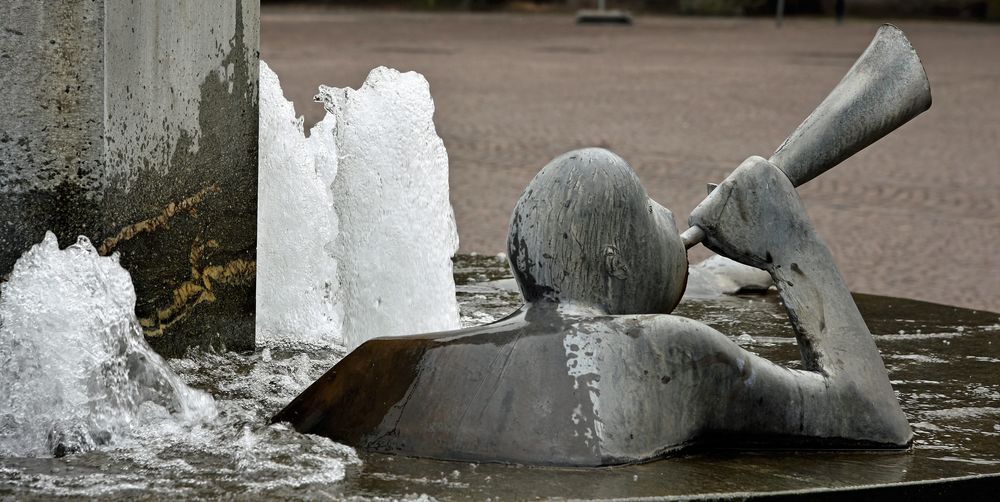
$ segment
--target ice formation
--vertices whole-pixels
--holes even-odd
[[[0,456],[34,456],[59,455],[88,449],[113,441],[144,421],[145,417],[167,415],[183,423],[195,423],[215,417],[215,404],[209,395],[186,387],[147,344],[134,313],[136,296],[128,273],[118,263],[117,255],[101,258],[86,237],[60,251],[55,236],[48,232],[43,241],[30,249],[17,261],[0,293]]]
[[[261,86],[258,301],[258,339],[265,343],[292,338],[331,339],[350,350],[371,337],[457,329],[459,321],[451,259],[459,243],[448,195],[448,162],[443,143],[436,133],[433,121],[434,106],[426,79],[415,72],[403,73],[383,67],[373,70],[359,90],[321,87],[316,99],[323,102],[328,115],[306,137],[290,103],[284,99],[277,76],[261,62]]]

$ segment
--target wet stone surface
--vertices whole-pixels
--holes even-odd
[[[131,274],[138,297],[136,312],[149,342],[163,356],[180,357],[187,347],[211,345],[217,349],[248,350],[254,347],[254,288],[256,249],[259,3],[239,0],[208,3],[167,2],[155,5],[112,1],[70,1],[47,6],[32,1],[5,2],[4,30],[0,30],[0,85],[10,109],[0,116],[0,215],[0,281],[18,258],[50,230],[67,246],[81,234],[91,239],[102,256],[119,252],[121,263]]]
[[[857,303],[875,337],[915,435],[913,449],[903,452],[838,452],[694,450],[679,456],[640,465],[597,469],[536,468],[437,461],[360,453],[320,437],[297,434],[282,426],[264,426],[269,417],[344,355],[338,350],[303,345],[262,348],[251,354],[192,352],[170,363],[187,383],[210,392],[217,400],[221,416],[214,423],[183,427],[153,415],[133,435],[99,451],[53,459],[0,458],[0,497],[95,497],[110,498],[163,497],[256,499],[263,496],[285,498],[375,497],[493,500],[544,498],[592,499],[739,492],[768,492],[911,482],[1000,472],[1000,315],[888,297],[856,295]],[[675,313],[700,320],[725,333],[744,348],[791,367],[799,367],[798,352],[784,310],[774,295],[685,299]],[[473,325],[501,318],[519,305],[503,259],[490,256],[456,258],[455,273],[463,324]]]

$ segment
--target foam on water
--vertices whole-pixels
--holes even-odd
[[[434,105],[427,82],[420,73],[403,73],[383,67],[373,70],[359,90],[322,86],[316,99],[323,102],[328,115],[305,136],[301,119],[283,96],[277,76],[262,61],[260,75],[260,156],[258,240],[258,340],[265,344],[293,340],[327,341],[341,344],[349,350],[373,337],[457,329],[459,321],[451,259],[458,247],[458,236],[448,194],[448,159],[442,142],[436,133],[433,121]]]
[[[61,251],[53,233],[47,233],[43,241],[30,249],[15,264],[9,278],[0,291],[0,456],[43,456],[89,450],[98,445],[118,441],[152,415],[180,424],[195,424],[215,416],[216,410],[212,398],[183,384],[147,344],[134,313],[136,296],[128,273],[119,265],[117,255],[101,258],[86,237]]]
[[[139,418],[141,424],[112,444],[82,454],[63,457],[55,470],[44,459],[0,458],[0,500],[4,497],[4,481],[37,493],[76,497],[107,497],[129,499],[152,495],[214,500],[222,494],[282,494],[275,497],[285,499],[303,487],[336,493],[337,485],[361,461],[353,449],[319,436],[300,434],[281,424],[267,425],[273,414],[343,356],[342,351],[300,345],[286,348],[246,353],[220,353],[198,350],[189,351],[184,358],[169,360],[168,365],[186,384],[209,391],[217,399],[218,414],[214,419],[196,423],[185,423],[172,418],[161,409],[151,408]]]

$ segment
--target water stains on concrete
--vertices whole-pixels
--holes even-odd
[[[0,117],[0,215],[0,270],[1,274],[47,230],[53,230],[64,244],[83,234],[100,243],[101,253],[119,252],[122,265],[131,273],[138,297],[136,309],[156,350],[167,355],[179,355],[191,344],[249,350],[254,347],[254,279],[256,238],[257,82],[259,34],[257,2],[238,0],[211,3],[108,0],[96,2],[73,0],[53,5],[17,0],[8,8],[12,15],[0,35],[0,53],[12,56],[14,70],[0,75],[0,88],[11,95],[13,112]]]

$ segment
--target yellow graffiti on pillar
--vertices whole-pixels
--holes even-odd
[[[244,285],[252,283],[255,279],[255,261],[240,259],[232,260],[223,265],[201,265],[201,259],[207,250],[218,248],[219,244],[213,239],[204,241],[199,237],[193,241],[189,255],[191,270],[191,278],[173,290],[171,305],[157,310],[155,317],[139,319],[146,336],[160,336],[172,325],[188,316],[200,304],[217,300],[213,286],[217,284],[230,285]]]
[[[218,186],[214,184],[201,190],[195,194],[176,203],[170,202],[157,216],[128,226],[122,229],[115,235],[104,240],[98,248],[99,255],[105,256],[120,243],[131,239],[142,233],[151,233],[161,228],[169,228],[169,222],[177,213],[186,212],[193,217],[197,217],[197,211],[196,206],[210,193],[217,193],[221,191]]]

